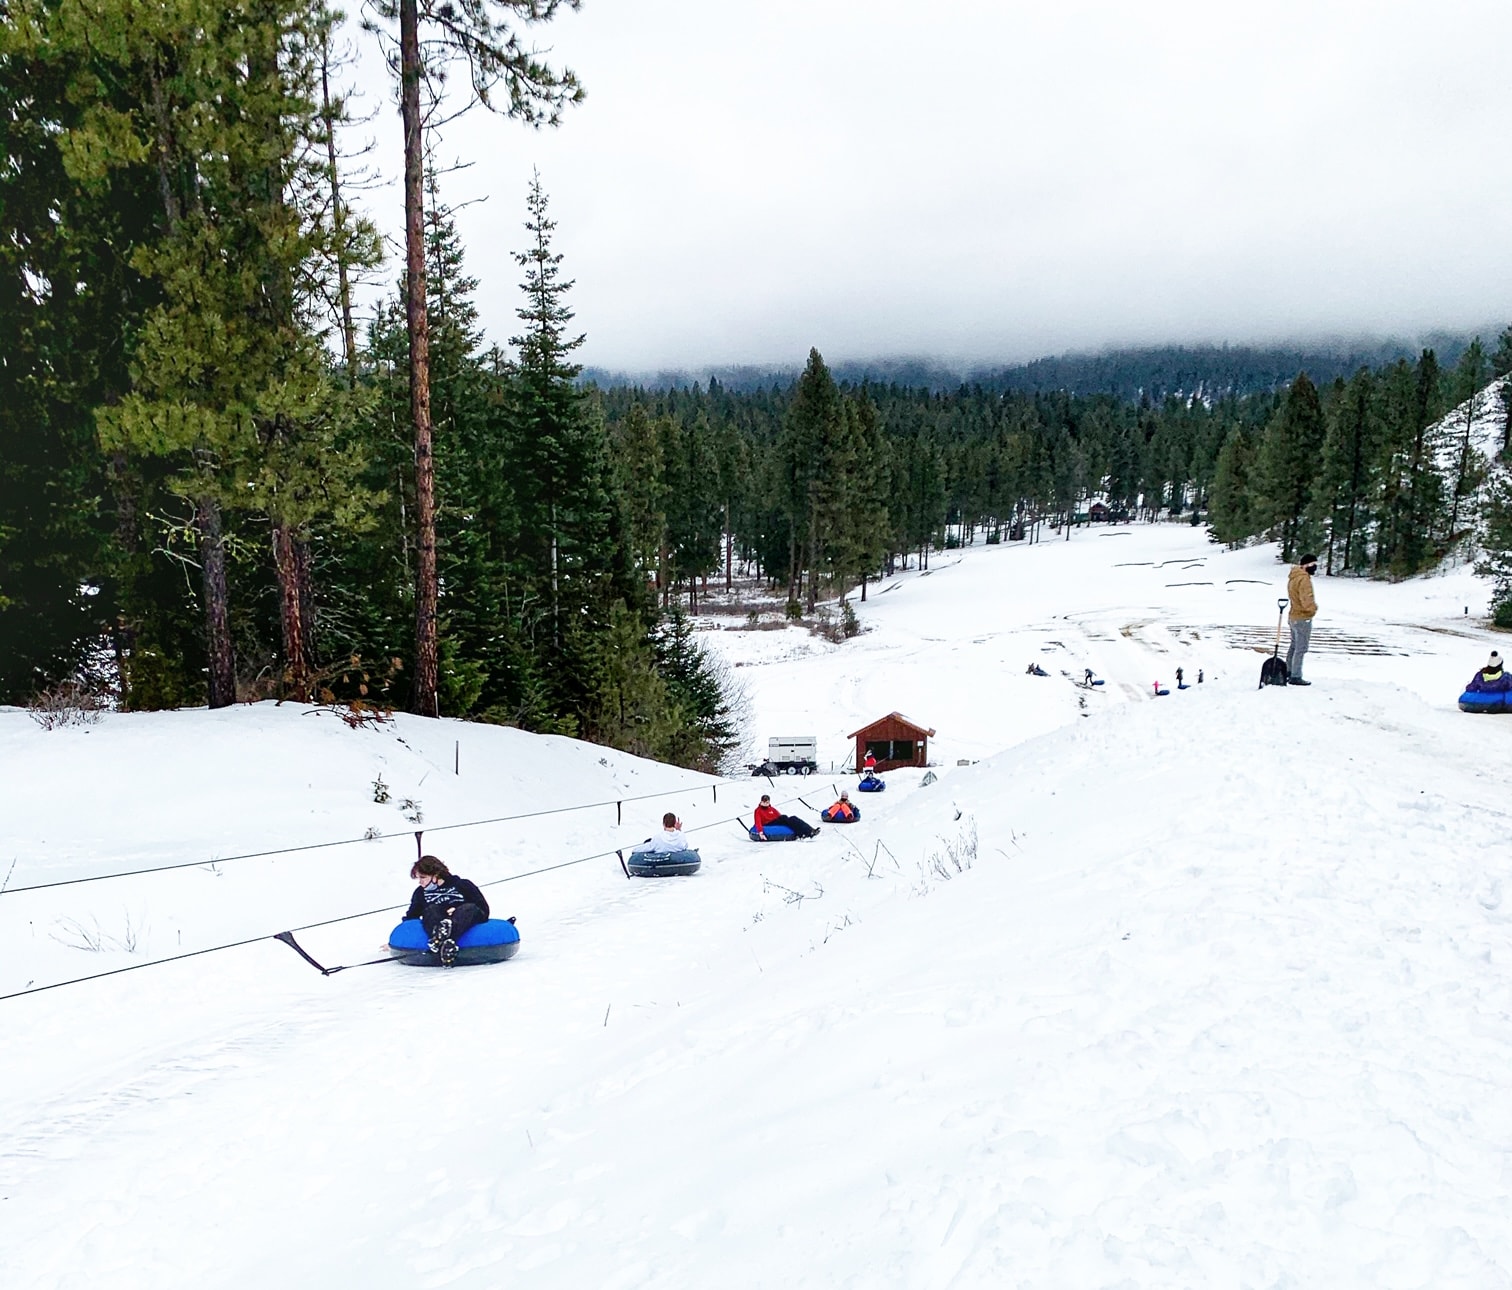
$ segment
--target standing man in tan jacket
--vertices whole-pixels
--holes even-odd
[[[1317,570],[1317,556],[1308,553],[1291,569],[1288,580],[1290,646],[1287,658],[1289,684],[1305,686],[1311,683],[1302,677],[1304,658],[1309,646],[1312,627],[1318,609],[1313,590],[1312,576]]]

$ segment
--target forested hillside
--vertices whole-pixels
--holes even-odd
[[[732,743],[730,696],[684,618],[737,580],[795,620],[944,545],[1037,539],[1089,519],[1190,519],[1230,545],[1274,535],[1285,558],[1316,547],[1330,572],[1400,577],[1430,566],[1480,526],[1503,617],[1511,617],[1512,493],[1501,465],[1512,408],[1487,386],[1512,369],[1512,330],[1455,358],[1176,348],[1041,362],[941,388],[940,369],[893,367],[887,380],[846,379],[813,350],[798,378],[643,389],[584,381],[571,288],[543,185],[520,178],[518,334],[483,336],[466,254],[425,147],[432,73],[466,60],[510,116],[551,123],[582,96],[574,77],[521,54],[507,29],[401,5],[395,44],[406,143],[404,264],[383,264],[374,227],[351,202],[350,165],[339,153],[339,14],[291,2],[119,13],[106,41],[80,0],[17,0],[0,35],[0,125],[9,162],[0,177],[0,529],[0,701],[24,702],[57,685],[132,710],[274,697],[469,717],[590,739],[691,766],[714,767]],[[353,282],[368,274],[395,286],[365,325],[355,316]]]

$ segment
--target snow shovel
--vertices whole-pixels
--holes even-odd
[[[1289,671],[1287,663],[1279,658],[1279,646],[1281,635],[1282,619],[1288,604],[1287,598],[1278,598],[1278,621],[1273,656],[1263,662],[1259,684],[1262,688],[1267,685],[1277,685],[1286,686],[1289,681]]]

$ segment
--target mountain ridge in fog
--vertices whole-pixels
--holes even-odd
[[[836,381],[856,385],[866,382],[940,391],[968,385],[1005,392],[1043,393],[1057,390],[1080,394],[1107,393],[1126,400],[1147,397],[1154,402],[1173,394],[1242,395],[1283,387],[1304,370],[1318,386],[1366,367],[1376,368],[1403,358],[1414,359],[1426,348],[1434,349],[1442,367],[1454,364],[1476,333],[1434,332],[1412,339],[1359,338],[1259,345],[1199,344],[1116,347],[1044,357],[1021,363],[958,363],[927,357],[885,357],[837,360],[829,364]],[[708,386],[711,380],[733,393],[791,386],[803,368],[800,360],[790,365],[721,365],[631,373],[585,366],[581,381],[604,387],[634,386],[651,390]],[[1487,329],[1479,333],[1489,348],[1499,329]]]

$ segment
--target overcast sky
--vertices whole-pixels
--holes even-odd
[[[814,345],[830,360],[918,356],[961,362],[1012,361],[1115,344],[1402,335],[1512,321],[1512,10],[1510,0],[1274,0],[1266,5],[1207,0],[912,0],[591,0],[529,36],[582,78],[589,96],[558,129],[537,132],[479,110],[445,128],[440,154],[477,163],[444,182],[458,215],[487,335],[501,343],[514,333],[527,184],[535,166],[549,196],[588,364],[631,371],[738,363],[798,365]],[[400,175],[398,117],[379,67],[370,58],[356,73],[367,94],[384,177]],[[398,183],[364,198],[386,231],[402,228]]]

